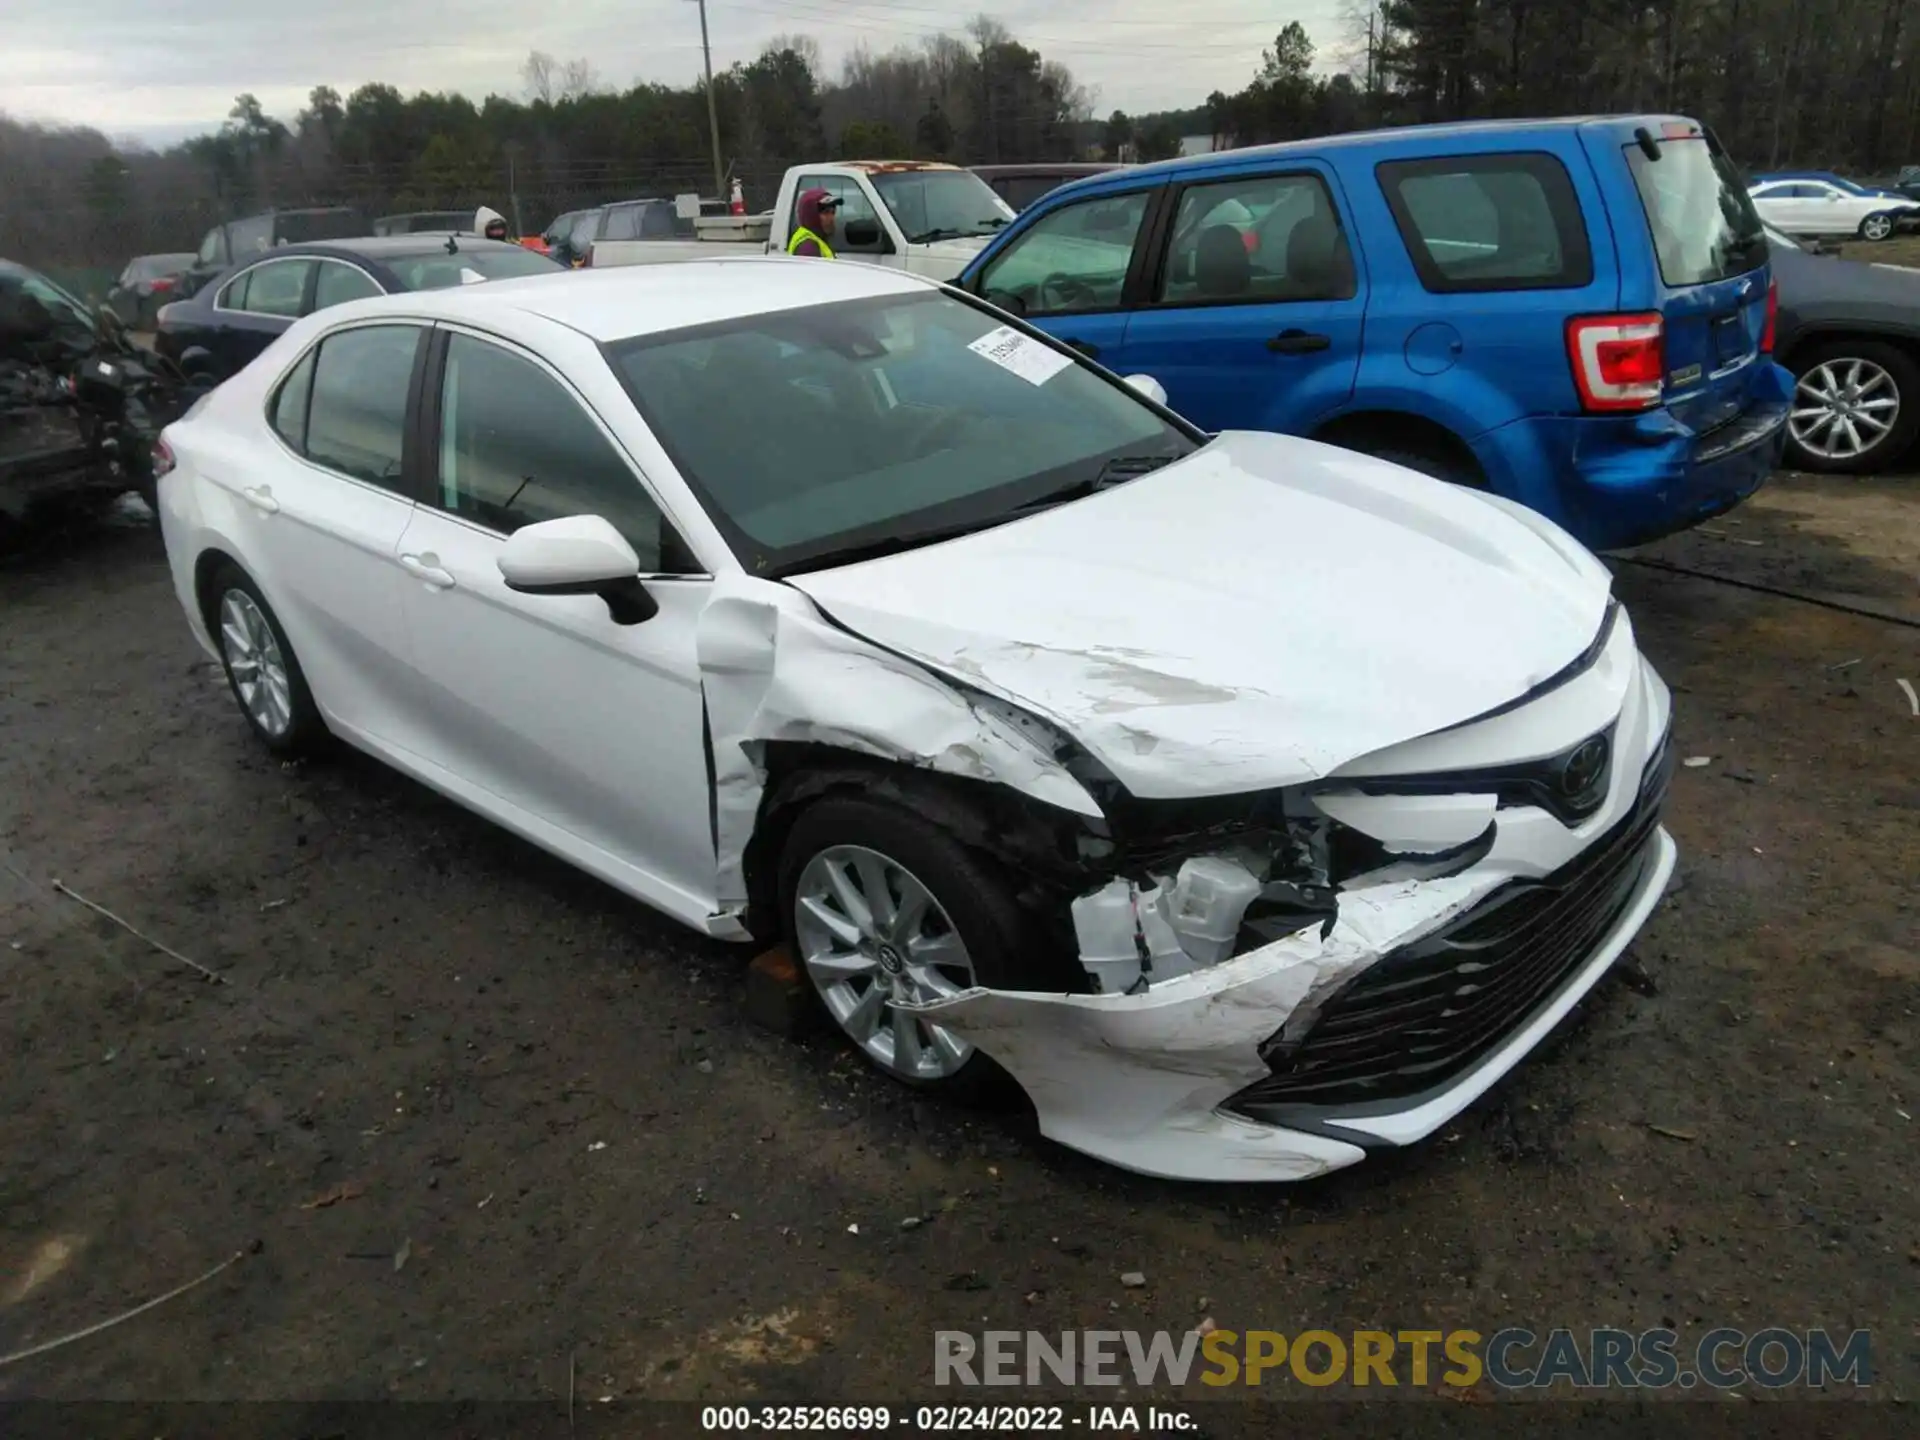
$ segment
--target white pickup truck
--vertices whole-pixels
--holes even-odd
[[[822,188],[840,200],[835,231],[829,242],[839,258],[866,261],[942,280],[955,278],[1016,213],[973,172],[949,165],[915,161],[846,161],[796,166],[786,172],[774,209],[759,215],[694,219],[696,239],[602,240],[593,245],[591,263],[594,268],[670,262],[744,253],[784,254],[796,221],[797,198],[810,188]]]

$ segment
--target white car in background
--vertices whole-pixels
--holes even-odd
[[[1884,240],[1920,214],[1920,206],[1875,194],[1856,193],[1819,179],[1775,179],[1753,185],[1748,193],[1761,219],[1778,230],[1797,237],[1826,237],[1853,236],[1872,241]]]
[[[284,753],[336,735],[711,937],[788,945],[834,1021],[872,1063],[908,1083],[956,1090],[1014,1078],[1054,1139],[1136,1171],[1215,1180],[1304,1178],[1432,1133],[1515,1065],[1620,956],[1664,891],[1676,853],[1659,820],[1669,769],[1669,702],[1595,558],[1530,510],[1342,449],[1271,434],[1204,435],[1162,408],[1151,380],[1121,381],[968,296],[879,267],[768,258],[601,271],[348,303],[305,318],[168,432],[159,507],[178,597],[261,742]]]

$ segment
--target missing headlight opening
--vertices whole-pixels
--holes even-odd
[[[1496,836],[1493,796],[1349,796],[1344,790],[1320,797],[1297,791],[1171,805],[1117,796],[1096,783],[1090,786],[1113,814],[1116,874],[1072,900],[1071,913],[1081,961],[1097,994],[1132,994],[1312,928],[1324,942],[1339,916],[1339,893],[1348,887],[1441,879],[1469,869],[1489,854]],[[1411,812],[1399,824],[1391,816],[1396,798]],[[1441,798],[1460,801],[1436,815]],[[1360,824],[1345,824],[1335,813],[1355,815]]]

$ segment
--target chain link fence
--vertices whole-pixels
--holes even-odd
[[[196,251],[208,231],[217,224],[266,211],[327,206],[352,206],[370,223],[382,216],[424,211],[471,211],[484,204],[502,213],[520,235],[539,235],[560,214],[621,200],[695,193],[711,198],[715,179],[710,160],[672,158],[657,160],[576,160],[554,165],[477,168],[456,179],[424,178],[407,168],[336,166],[319,175],[269,175],[243,193],[183,195],[177,190],[121,196],[108,205],[78,197],[39,204],[0,203],[0,257],[33,266],[76,293],[98,300],[130,260],[137,255]],[[724,181],[741,180],[750,212],[772,207],[784,172],[784,160],[729,164]]]

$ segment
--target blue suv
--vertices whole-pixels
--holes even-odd
[[[1607,118],[1412,127],[1240,150],[1128,169],[1062,187],[1028,209],[970,264],[958,283],[1122,374],[1147,373],[1164,385],[1172,408],[1207,430],[1260,429],[1306,435],[1502,495],[1545,513],[1595,550],[1641,543],[1729,509],[1760,486],[1780,457],[1794,382],[1770,360],[1775,303],[1766,239],[1741,179],[1710,131],[1682,117]]]

